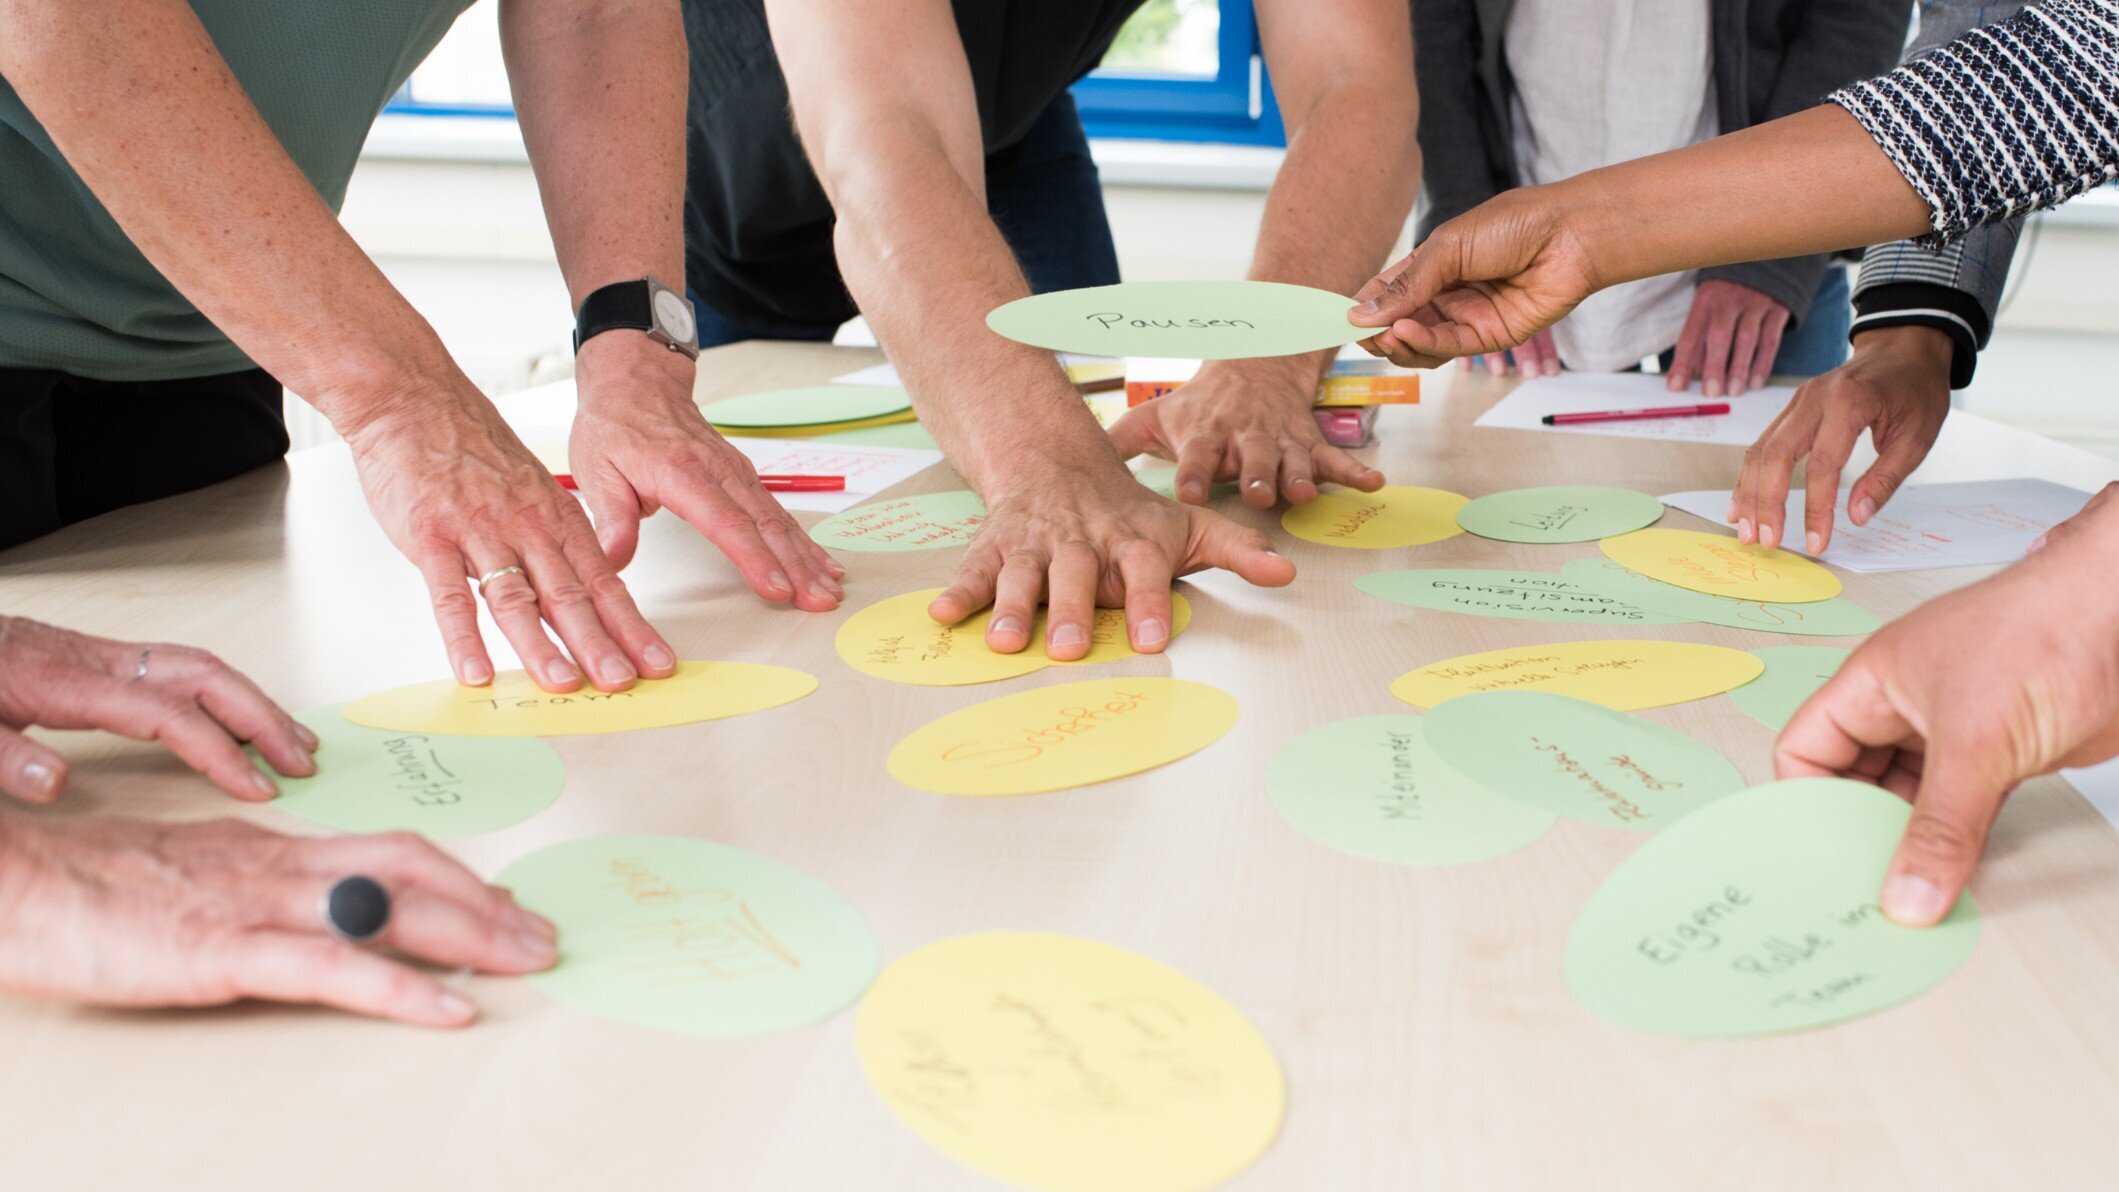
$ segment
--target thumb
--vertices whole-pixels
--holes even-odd
[[[1194,545],[1186,562],[1185,572],[1206,568],[1218,568],[1233,572],[1249,583],[1263,587],[1281,587],[1291,583],[1296,576],[1293,563],[1276,553],[1263,532],[1240,526],[1220,516],[1201,510],[1195,512]]]
[[[1891,498],[1903,482],[1922,462],[1932,442],[1900,436],[1889,436],[1879,447],[1879,456],[1850,490],[1848,497],[1849,518],[1859,525],[1867,523]]]
[[[67,777],[67,762],[56,752],[10,728],[0,725],[0,790],[27,802],[50,803],[57,799]]]
[[[1350,312],[1348,321],[1358,326],[1387,327],[1423,308],[1446,286],[1459,280],[1455,266],[1463,255],[1450,250],[1439,230],[1425,244],[1391,270],[1374,278],[1360,292],[1369,296]]]
[[[2003,751],[1981,750],[1943,736],[1931,739],[1910,818],[1884,880],[1881,902],[1885,915],[1903,926],[1926,927],[1941,921],[1953,907],[1982,855],[1990,826],[2014,782],[1992,761]]]
[[[621,570],[629,564],[637,549],[642,514],[639,501],[628,485],[613,486],[610,482],[584,481],[584,489],[599,543],[614,570]]]

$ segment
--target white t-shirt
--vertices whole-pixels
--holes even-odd
[[[1710,138],[1718,132],[1708,0],[1517,0],[1505,33],[1504,50],[1513,82],[1514,157],[1525,185],[1547,184],[1613,163],[1676,149]],[[1622,371],[1675,344],[1695,294],[1695,274],[1682,272],[1615,286],[1592,296],[1554,328],[1555,343],[1566,368],[1587,371]]]

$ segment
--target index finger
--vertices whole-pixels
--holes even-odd
[[[1780,778],[1853,775],[1866,749],[1918,740],[1919,734],[1909,720],[1893,705],[1879,678],[1870,670],[1863,656],[1866,647],[1857,650],[1838,671],[1794,713],[1776,741],[1774,751],[1775,773]]]

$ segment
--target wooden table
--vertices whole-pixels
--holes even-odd
[[[1387,685],[1417,663],[1524,642],[1638,634],[1751,648],[1808,640],[1701,625],[1623,630],[1491,620],[1404,608],[1356,592],[1357,575],[1404,566],[1556,568],[1596,546],[1513,546],[1466,536],[1414,549],[1370,552],[1319,547],[1279,534],[1274,518],[1225,499],[1220,509],[1272,530],[1303,573],[1292,589],[1258,592],[1220,574],[1194,582],[1195,623],[1167,656],[1136,658],[1109,672],[1200,679],[1243,701],[1239,730],[1193,758],[1123,782],[1028,799],[950,800],[898,786],[881,762],[898,737],[942,713],[1009,690],[1076,678],[1056,671],[974,689],[899,687],[854,674],[833,655],[836,615],[764,607],[711,547],[665,514],[651,524],[629,578],[642,606],[684,656],[784,663],[822,677],[814,696],[752,717],[638,734],[557,740],[569,777],[560,802],[528,822],[452,846],[483,873],[549,843],[610,831],[683,833],[742,846],[819,875],[868,916],[889,958],[951,935],[999,927],[1078,933],[1131,948],[1185,970],[1247,1012],[1281,1055],[1291,1091],[1284,1135],[1235,1188],[1283,1189],[2091,1187],[2119,1183],[2119,836],[2059,779],[2028,783],[2009,805],[1975,888],[1987,922],[1973,960],[1932,994],[1881,1016],[1794,1037],[1718,1044],[1648,1037],[1593,1018],[1565,990],[1559,959],[1578,909],[1641,836],[1563,821],[1533,846],[1479,865],[1425,870],[1354,860],[1305,838],[1274,813],[1260,778],[1274,751],[1303,730],[1349,716],[1404,712]],[[210,1012],[120,1013],[0,1000],[0,1186],[15,1188],[970,1189],[993,1185],[925,1147],[871,1095],[854,1057],[852,1013],[794,1034],[732,1042],[672,1035],[597,1020],[515,980],[466,979],[487,1017],[473,1030],[431,1033],[304,1008],[249,1005]],[[370,521],[343,448],[321,448],[210,490],[105,517],[0,555],[0,608],[104,635],[184,641],[216,650],[296,710],[447,673],[419,580]],[[1394,480],[1475,494],[1563,480],[1664,492],[1728,485],[1737,450],[1472,428],[1506,383],[1435,374],[1425,406],[1386,411],[1375,459]],[[283,830],[313,830],[272,809],[238,806],[154,748],[82,734],[59,741],[78,766],[62,815],[249,816]],[[1924,480],[2032,473],[2090,489],[2116,474],[2110,463],[2025,435],[1983,429],[1950,437]],[[873,352],[750,344],[708,354],[707,396],[815,382],[875,360]],[[1769,780],[1769,733],[1719,697],[1642,714],[1717,747],[1753,781]],[[957,551],[848,556],[850,607],[949,579]],[[1848,596],[1890,617],[1981,571],[1848,575]],[[958,487],[939,467],[901,491]]]

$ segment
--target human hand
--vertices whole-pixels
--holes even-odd
[[[1856,525],[1865,525],[1925,458],[1948,415],[1953,344],[1947,334],[1931,328],[1906,326],[1865,331],[1855,338],[1852,357],[1845,365],[1802,384],[1788,405],[1747,452],[1727,519],[1738,527],[1739,541],[1773,547],[1784,540],[1785,507],[1795,462],[1807,456],[1805,510],[1806,546],[1811,555],[1823,552],[1830,544],[1842,472],[1864,430],[1868,430],[1879,457],[1850,489],[1848,515]]]
[[[1509,190],[1436,229],[1417,250],[1370,281],[1358,293],[1350,318],[1355,324],[1385,328],[1362,346],[1404,367],[1432,367],[1449,358],[1495,353],[1522,344],[1563,317],[1602,285],[1582,243],[1549,186]]]
[[[314,838],[287,837],[235,820],[178,825],[109,818],[40,821],[0,816],[0,988],[23,995],[124,1007],[223,1005],[244,998],[322,1004],[420,1026],[464,1026],[476,1017],[476,1007],[427,972],[342,941],[328,932],[320,912],[326,892],[340,879],[357,873],[375,879],[391,894],[391,916],[376,941],[416,960],[507,975],[543,970],[557,959],[554,928],[429,843],[411,834]]]
[[[1760,291],[1723,279],[1700,280],[1667,375],[1667,388],[1684,392],[1695,378],[1701,379],[1705,397],[1735,396],[1766,384],[1790,316],[1788,309]]]
[[[1204,505],[1215,481],[1239,479],[1242,498],[1256,508],[1271,508],[1279,495],[1298,505],[1316,499],[1318,482],[1336,483],[1372,492],[1384,483],[1384,475],[1325,441],[1312,413],[1318,370],[1304,357],[1292,361],[1247,361],[1204,366],[1198,376],[1172,392],[1131,410],[1110,428],[1110,437],[1122,459],[1148,452],[1177,462],[1175,494],[1185,504]]]
[[[692,397],[693,362],[640,336],[603,335],[584,343],[577,364],[581,398],[568,452],[576,483],[593,513],[601,548],[614,566],[624,568],[636,551],[640,521],[666,506],[723,550],[759,597],[811,611],[830,611],[840,603],[844,571],[761,485],[750,461],[710,426]]]
[[[1512,363],[1525,379],[1541,376],[1557,376],[1563,369],[1549,326],[1509,351],[1459,358],[1460,371],[1469,372],[1482,362],[1490,376],[1506,376]]]
[[[675,672],[675,654],[639,613],[576,500],[526,448],[484,397],[467,391],[427,391],[422,399],[369,405],[359,420],[342,425],[371,510],[394,545],[420,567],[456,678],[467,686],[489,684],[495,671],[482,639],[470,582],[491,575],[478,592],[535,683],[552,693],[578,690],[584,673],[602,691],[624,690],[640,676],[665,677]],[[568,648],[563,654],[546,633],[548,623]]]
[[[1071,661],[1088,653],[1095,608],[1124,606],[1132,648],[1144,653],[1161,652],[1170,637],[1172,619],[1170,587],[1174,577],[1209,568],[1224,568],[1259,586],[1282,587],[1294,579],[1294,565],[1274,552],[1265,536],[1199,508],[1175,504],[1144,488],[1114,459],[1099,467],[1056,467],[1013,475],[1008,490],[988,494],[989,513],[969,546],[951,587],[931,604],[928,612],[939,622],[953,625],[991,604],[994,611],[984,640],[998,653],[1023,651],[1041,597],[1049,606],[1046,652],[1054,660]]]
[[[2092,764],[2119,753],[2119,603],[2108,598],[2106,579],[2119,555],[2119,505],[2100,512],[2083,531],[1996,576],[1933,600],[1873,635],[1791,719],[1776,744],[1775,763],[1779,777],[1840,776],[1871,782],[1913,801],[1913,813],[1885,879],[1880,901],[1887,916],[1907,926],[1929,926],[1947,915],[1980,859],[1990,826],[2008,794],[2021,781],[2062,767]]]
[[[33,725],[57,729],[102,729],[140,740],[159,740],[185,762],[237,798],[252,801],[270,800],[279,792],[274,781],[254,765],[241,746],[252,743],[277,772],[291,776],[314,775],[317,737],[271,700],[246,677],[206,652],[176,645],[131,643],[89,636],[26,619],[0,616],[0,790],[29,802],[49,803],[61,794],[68,772],[65,758],[19,731]]]
[[[2083,526],[2093,524],[2097,519],[2097,511],[2104,509],[2113,501],[2115,493],[2119,493],[2119,482],[2114,482],[2097,491],[2076,515],[2056,525],[2033,541],[2027,549],[2027,554],[2039,552],[2052,543],[2063,540]]]

